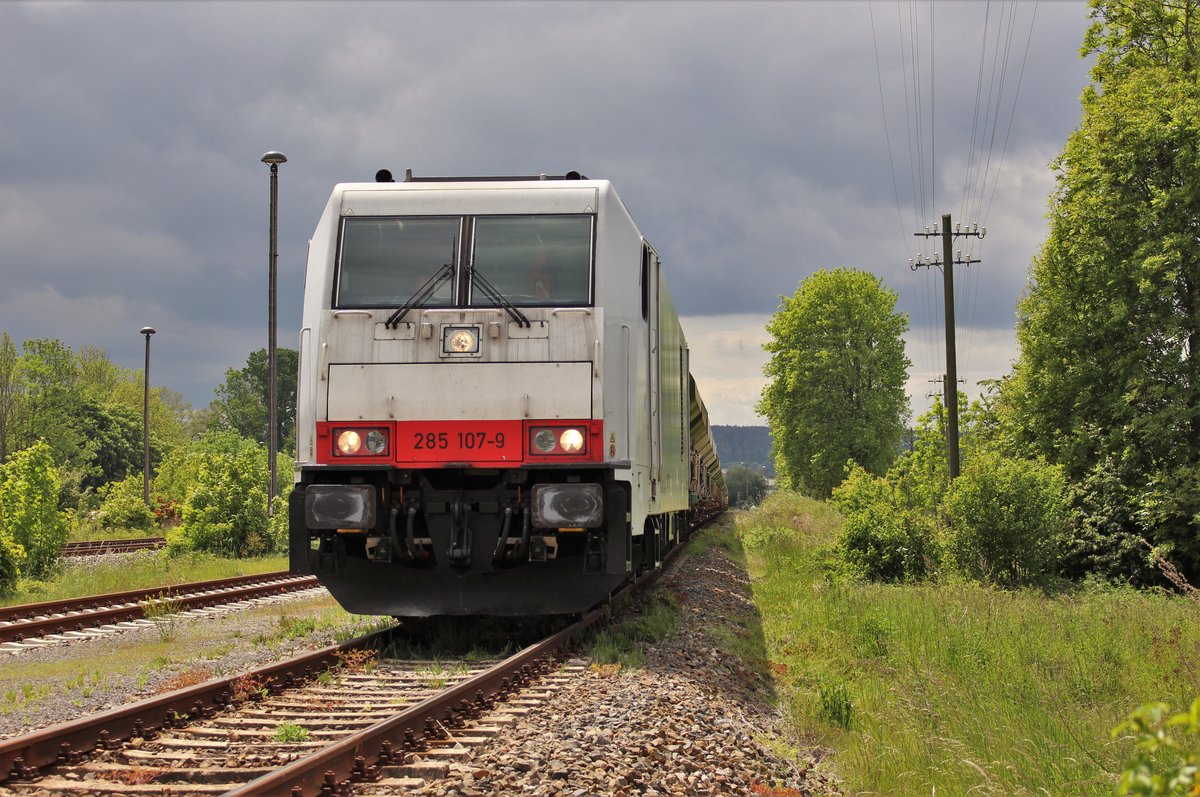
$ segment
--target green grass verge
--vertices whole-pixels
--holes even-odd
[[[949,794],[998,795],[1110,794],[1133,748],[1129,739],[1113,740],[1111,732],[1137,705],[1160,699],[1181,710],[1192,702],[1200,677],[1200,602],[1158,593],[1095,587],[1061,595],[996,590],[968,583],[901,585],[849,583],[828,578],[826,566],[839,521],[825,505],[782,493],[737,518],[738,535],[745,543],[770,664],[791,730],[800,742],[832,747],[834,766],[850,794],[910,795]]]

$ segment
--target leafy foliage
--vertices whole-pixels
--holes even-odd
[[[104,528],[133,529],[149,529],[156,525],[156,515],[143,501],[143,480],[141,474],[135,474],[117,482],[112,483],[103,488],[103,501],[96,517],[97,522]]]
[[[833,501],[847,518],[837,539],[836,552],[853,576],[875,581],[892,581],[915,580],[923,578],[937,558],[934,548],[932,519],[906,506],[891,482],[884,478],[871,475],[858,465],[850,464],[846,479],[833,491]]]
[[[904,386],[908,365],[902,336],[907,328],[907,316],[895,311],[896,294],[869,272],[846,268],[818,272],[805,279],[792,297],[782,297],[782,305],[766,326],[773,339],[764,347],[772,354],[765,371],[772,381],[764,390],[757,409],[769,419],[778,475],[783,485],[817,496],[827,496],[841,479],[845,463],[849,458],[875,474],[885,471],[898,448],[908,410]]]
[[[58,509],[60,481],[52,459],[50,446],[43,442],[38,443],[15,454],[0,469],[0,538],[7,538],[23,549],[25,559],[21,567],[22,575],[44,576],[57,560],[59,550],[66,541],[68,530],[64,516]]]
[[[1160,702],[1144,705],[1135,710],[1128,720],[1113,730],[1113,738],[1131,734],[1135,743],[1135,753],[1120,777],[1117,793],[1121,795],[1137,795],[1147,797],[1188,796],[1196,794],[1200,786],[1200,698],[1193,702],[1189,711],[1179,713],[1167,718],[1168,705]],[[1175,729],[1183,732],[1176,736]]]
[[[227,369],[224,382],[216,389],[217,398],[211,404],[210,428],[235,432],[242,436],[265,444],[268,418],[269,372],[268,351],[260,348],[249,355],[246,366],[239,370]],[[277,440],[281,449],[286,450],[294,439],[298,350],[277,348]]]
[[[951,484],[945,495],[944,510],[948,523],[945,539],[945,556],[956,570],[974,579],[1007,587],[1039,583],[1056,572],[1067,530],[1068,513],[1065,483],[1061,469],[1039,462],[1006,458],[992,452],[980,452],[971,459],[962,475]]]
[[[737,506],[758,504],[768,491],[768,482],[763,476],[747,467],[739,465],[728,467],[725,476],[726,485],[731,504]]]
[[[1200,575],[1200,415],[1200,251],[1196,246],[1196,219],[1200,217],[1200,95],[1196,0],[1168,4],[1152,0],[1095,0],[1083,53],[1096,55],[1091,85],[1083,96],[1083,119],[1056,163],[1057,188],[1050,202],[1048,238],[1032,267],[1029,290],[1019,309],[1020,361],[1001,389],[1002,415],[1013,423],[1012,442],[1061,466],[1077,490],[1072,494],[1083,519],[1069,564],[1077,568],[1106,566],[1113,577],[1145,576],[1129,559],[1130,541],[1143,536],[1158,546],[1190,576]]]
[[[181,501],[181,524],[168,534],[168,548],[173,551],[194,550],[239,557],[260,555],[277,549],[280,542],[268,527],[267,504],[267,453],[262,446],[229,432],[207,434],[200,440],[178,450],[165,462],[156,485],[156,493],[161,484],[164,497]]]

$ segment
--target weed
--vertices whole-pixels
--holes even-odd
[[[178,673],[164,681],[157,689],[161,693],[173,691],[202,683],[213,678],[212,673],[209,669],[201,667],[193,667]]]
[[[260,700],[269,696],[270,692],[269,687],[271,679],[264,680],[252,675],[244,675],[234,680],[231,685],[230,692],[232,700],[236,703],[241,703],[251,700]]]
[[[154,622],[161,640],[165,642],[175,642],[178,636],[177,614],[184,608],[181,600],[164,592],[139,603],[145,618]]]
[[[349,672],[355,673],[360,672],[370,672],[378,665],[378,651],[371,649],[355,649],[346,651],[340,651],[336,653],[339,663],[339,667]]]
[[[276,741],[283,743],[294,743],[306,741],[309,735],[309,731],[307,728],[285,721],[275,729],[274,737]]]
[[[821,685],[818,689],[820,704],[819,714],[821,718],[845,730],[850,730],[853,720],[853,707],[847,686],[843,683],[834,683],[826,685]]]

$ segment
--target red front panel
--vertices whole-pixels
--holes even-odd
[[[394,445],[396,465],[403,467],[413,464],[466,463],[496,467],[522,465],[524,446],[523,423],[519,421],[397,421]]]
[[[323,464],[387,464],[402,468],[440,467],[447,464],[461,464],[476,467],[517,467],[527,463],[603,462],[603,420],[563,421],[559,420],[539,421],[504,420],[460,421],[431,420],[427,421],[366,422],[317,422],[317,461]],[[386,434],[387,447],[377,455],[366,452],[353,456],[341,454],[336,446],[339,432],[356,429],[363,437],[372,429]],[[548,429],[556,432],[568,428],[578,428],[583,434],[584,448],[576,453],[568,453],[556,448],[549,453],[538,452],[532,442],[537,430]]]

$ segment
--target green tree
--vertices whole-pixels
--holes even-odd
[[[783,485],[822,497],[841,481],[847,460],[852,460],[871,472],[882,475],[896,454],[909,412],[904,385],[910,362],[904,352],[903,334],[907,329],[907,316],[895,310],[896,294],[871,273],[848,268],[817,272],[803,281],[794,295],[786,298],[766,326],[773,339],[764,346],[772,355],[764,373],[772,380],[764,390],[757,409],[769,419],[777,473]]]
[[[0,469],[0,538],[10,539],[23,549],[25,558],[22,573],[35,576],[43,576],[57,560],[59,550],[66,541],[68,530],[63,514],[58,510],[60,480],[53,461],[50,447],[44,442],[40,442],[15,454]]]
[[[269,374],[268,354],[265,348],[249,354],[246,366],[239,370],[227,369],[224,382],[215,390],[217,397],[210,405],[210,428],[235,432],[243,437],[265,443],[268,418]],[[285,451],[293,447],[298,366],[298,351],[281,347],[277,352],[277,423],[279,449]]]
[[[1001,391],[1002,416],[1015,423],[1014,443],[1061,466],[1075,486],[1075,501],[1083,519],[1071,559],[1075,572],[1104,566],[1109,575],[1135,577],[1143,572],[1137,539],[1149,538],[1192,578],[1200,574],[1200,394],[1200,126],[1200,89],[1197,56],[1198,0],[1093,0],[1093,20],[1082,51],[1096,56],[1091,86],[1082,94],[1083,119],[1056,163],[1057,187],[1050,201],[1049,236],[1032,266],[1029,289],[1019,308],[1020,361]]]
[[[730,503],[735,506],[752,505],[759,503],[768,491],[768,484],[766,479],[759,473],[747,467],[735,464],[726,470],[725,477]]]
[[[265,447],[230,432],[207,433],[203,438],[175,451],[164,463],[155,485],[157,493],[165,499],[181,502],[181,524],[168,533],[168,545],[171,550],[200,550],[227,556],[255,556],[278,550],[280,541],[268,524],[267,501],[268,461]]]
[[[24,384],[20,370],[20,360],[15,344],[6,331],[0,338],[0,463],[4,462],[12,449],[11,445],[19,434],[20,415],[24,393]]]

